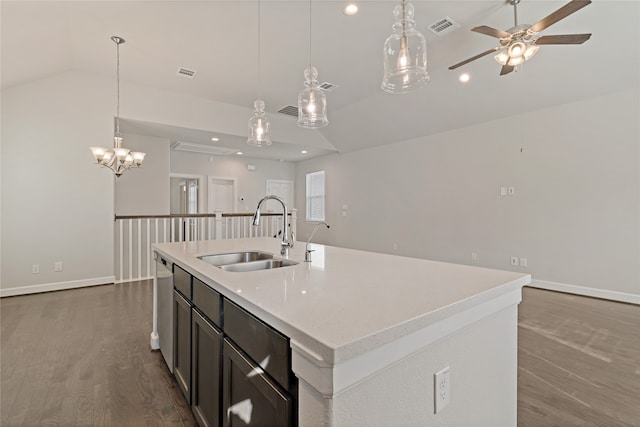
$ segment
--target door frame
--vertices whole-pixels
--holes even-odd
[[[191,174],[181,173],[170,173],[168,178],[173,178],[196,179],[198,182],[198,205],[197,212],[199,213],[206,212],[205,206],[204,195],[205,188],[203,185],[203,181],[205,177],[204,175]]]
[[[233,195],[232,208],[233,212],[237,212],[237,178],[231,177],[224,177],[220,176],[208,175],[207,178],[207,210],[208,214],[213,212],[211,205],[212,190],[211,181],[216,180],[231,181],[233,184]]]

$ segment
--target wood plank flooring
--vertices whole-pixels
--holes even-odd
[[[197,425],[160,353],[150,351],[152,281],[144,281],[0,299],[0,426],[193,426]],[[528,288],[524,288],[519,318],[518,427],[583,426],[640,426],[640,307],[631,305]]]
[[[519,307],[518,392],[518,425],[522,427],[573,426],[601,426],[606,427],[625,426],[640,427],[640,306],[524,287],[523,300]]]
[[[0,426],[193,426],[197,425],[159,352],[150,352],[149,337],[152,326],[152,281],[146,281],[6,298],[0,301],[1,328],[0,347]]]

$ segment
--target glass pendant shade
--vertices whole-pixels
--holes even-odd
[[[305,87],[300,93],[298,97],[298,125],[303,128],[314,129],[320,128],[328,125],[327,112],[327,102],[325,93],[318,87],[318,73],[316,68],[310,65],[304,72],[305,80]]]
[[[395,22],[393,26],[394,31],[385,41],[383,53],[384,57],[384,75],[382,85],[383,90],[390,93],[407,93],[413,91],[426,84],[430,78],[427,72],[427,54],[425,37],[415,29],[414,10],[412,3],[403,3],[394,7]]]
[[[254,101],[254,116],[251,117],[248,122],[248,135],[247,144],[255,146],[268,146],[272,144],[270,136],[270,124],[266,118],[265,111],[265,104],[261,99]]]

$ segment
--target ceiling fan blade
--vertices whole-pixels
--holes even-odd
[[[500,72],[500,76],[505,75],[513,71],[516,68],[513,66],[507,65],[503,65]]]
[[[591,3],[591,0],[573,0],[559,9],[539,21],[535,24],[533,24],[530,28],[531,31],[538,33],[564,18],[586,6]]]
[[[581,44],[585,42],[591,38],[591,34],[571,34],[569,35],[560,35],[542,36],[535,40],[535,45],[555,45],[562,44],[560,45],[571,44]]]
[[[502,39],[503,38],[507,38],[511,37],[511,34],[507,32],[483,25],[484,26],[480,26],[472,28],[471,31],[490,36]]]
[[[474,56],[454,65],[450,66],[448,70],[453,70],[468,63],[497,51],[498,50],[502,48],[500,47],[496,47],[491,49]]]

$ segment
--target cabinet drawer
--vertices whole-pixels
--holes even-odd
[[[289,376],[290,356],[289,343],[287,338],[260,320],[228,300],[224,298],[224,332],[232,340],[283,387],[289,391],[292,385]]]
[[[213,324],[219,327],[222,327],[221,316],[221,297],[219,293],[195,277],[193,279],[193,303]]]
[[[174,284],[174,288],[181,292],[190,302],[192,298],[191,287],[191,275],[180,267],[174,264],[173,278]]]

